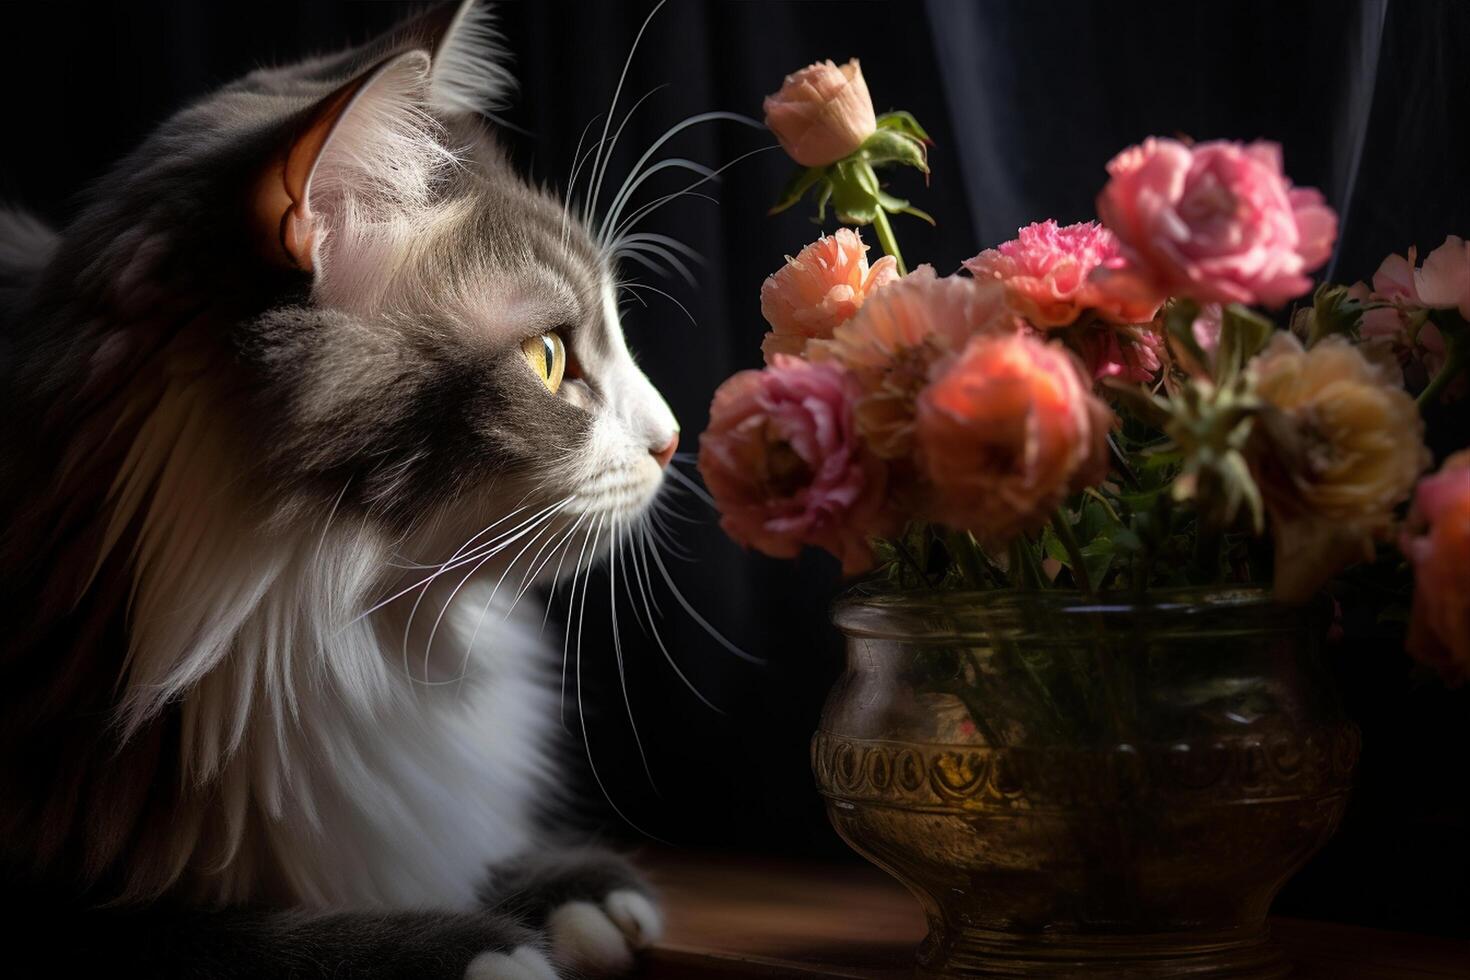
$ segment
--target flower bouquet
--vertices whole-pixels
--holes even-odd
[[[765,104],[767,124],[799,167],[775,209],[814,198],[819,223],[831,212],[842,227],[804,246],[761,286],[765,368],[735,374],[715,392],[699,467],[731,538],[774,557],[822,547],[862,580],[835,616],[849,643],[849,669],[832,695],[812,755],[837,830],[925,898],[932,929],[919,963],[939,973],[1277,976],[1284,968],[1265,942],[1265,913],[1276,890],[1330,835],[1340,815],[1358,745],[1317,656],[1324,586],[1347,570],[1406,600],[1409,651],[1455,682],[1470,674],[1470,450],[1449,455],[1433,474],[1424,418],[1456,411],[1470,361],[1470,244],[1452,236],[1418,263],[1415,251],[1387,257],[1369,284],[1315,286],[1336,240],[1337,216],[1318,191],[1291,184],[1278,144],[1150,138],[1108,162],[1093,222],[1038,221],[949,274],[904,266],[890,217],[930,217],[890,191],[882,178],[897,167],[928,171],[926,132],[908,112],[876,115],[857,62],[815,64],[793,75]],[[885,255],[871,262],[861,228],[871,226]]]

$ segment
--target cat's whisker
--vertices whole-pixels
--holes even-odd
[[[640,186],[660,172],[667,169],[677,169],[689,171],[707,180],[718,183],[718,175],[715,169],[693,160],[681,157],[667,157],[653,164],[645,169],[634,178],[626,181],[610,206],[608,214],[603,219],[602,230],[616,228],[623,212]]]
[[[533,529],[551,519],[558,510],[565,506],[574,498],[570,496],[541,511],[509,532],[494,539],[487,545],[431,577],[436,578],[450,569],[473,563],[474,567],[458,582],[443,605],[432,627],[425,646],[424,661],[424,677],[427,681],[430,659],[430,649],[440,623],[455,597],[467,582],[490,560]],[[407,667],[411,628],[420,605],[429,592],[427,585],[416,599],[405,623],[403,635],[404,660]]]
[[[605,224],[597,237],[605,248],[614,248],[622,237],[650,214],[674,200],[687,196],[707,197],[696,193],[694,189],[718,178],[721,174],[752,156],[777,148],[773,143],[740,155],[680,190],[662,196],[647,204],[641,206],[618,225]],[[761,128],[761,124],[747,117],[732,113],[705,113],[691,118],[692,122],[720,118],[733,120]]]
[[[629,693],[617,611],[617,575],[621,560],[620,546],[623,529],[618,519],[614,516],[610,537],[611,556],[608,564],[609,582],[609,604],[613,644],[625,709],[638,753],[650,786],[658,796],[662,796],[652,772],[641,735],[638,729]]]
[[[754,664],[765,665],[766,661],[745,651],[730,641],[697,611],[678,588],[659,554],[658,550],[654,549],[650,553],[670,591],[686,613],[714,639],[729,652],[741,659]]]
[[[605,176],[605,172],[614,150],[623,132],[640,106],[656,93],[668,87],[668,82],[655,87],[641,97],[624,115],[616,131],[610,140],[599,140],[599,146],[606,144],[606,158],[602,167],[603,173],[595,176],[589,172],[589,186],[596,180],[599,187]],[[582,216],[584,224],[590,225],[590,213],[585,210]],[[613,107],[609,107],[610,114]]]
[[[600,114],[595,116],[585,125],[573,154],[573,162],[562,199],[561,234],[561,241],[564,246],[567,241],[570,231],[571,211],[575,193],[575,187],[582,166],[591,152],[590,146],[585,156],[583,152],[583,147],[588,133],[600,117]]]
[[[440,569],[437,573],[408,588],[408,591],[430,582],[440,574],[446,573],[480,558],[490,549],[509,544],[520,537],[520,533],[547,512],[543,510],[489,540],[476,544],[471,548],[464,546],[444,564],[437,566],[425,566]],[[555,504],[549,505],[548,509],[563,506],[576,498],[574,494]],[[533,490],[527,496],[537,491]],[[502,523],[504,519],[495,523]],[[527,509],[523,507],[517,510]]]
[[[508,619],[521,599],[535,584],[540,574],[555,555],[557,549],[570,533],[570,529],[565,529],[559,534],[554,533],[548,537],[532,558],[503,618]]]
[[[697,288],[697,281],[692,272],[684,262],[670,250],[659,245],[645,242],[625,243],[621,244],[614,258],[626,256],[637,259],[639,253],[648,253],[662,259],[692,288]]]
[[[567,609],[567,626],[564,635],[564,643],[561,679],[561,693],[560,704],[562,725],[566,729],[566,698],[568,679],[568,664],[571,645],[571,619],[575,606],[578,588],[578,575],[582,567],[592,535],[593,524],[589,522],[588,528],[583,533],[582,546],[570,577],[571,585]]]
[[[476,624],[465,647],[463,660],[457,681],[461,683],[468,670],[470,658],[480,631],[500,589],[517,564],[539,537],[551,526],[548,519],[531,539],[516,554],[506,566],[486,600]],[[426,647],[426,659],[428,654]]]
[[[594,161],[592,190],[584,210],[584,216],[596,215],[596,206],[607,164],[603,154],[604,145],[608,139],[611,122],[639,44],[652,21],[668,0],[660,0],[646,16],[633,41],[613,93],[604,124],[597,156]],[[607,161],[612,157],[609,149]]]
[[[646,290],[662,296],[674,303],[685,315],[693,325],[698,326],[697,321],[684,304],[668,292],[646,284],[626,280],[622,285],[627,288],[634,290]]]
[[[636,527],[639,538],[639,547],[634,552],[634,565],[638,584],[645,608],[649,613],[650,626],[656,631],[654,624],[654,613],[659,617],[663,617],[663,611],[653,593],[651,576],[644,552],[649,546],[647,527],[648,517],[640,517]]]
[[[644,593],[644,600],[651,627],[652,636],[670,667],[681,681],[696,698],[713,712],[726,717],[727,712],[712,702],[685,673],[671,654],[657,628],[647,593]],[[642,538],[641,541],[645,551],[650,547],[646,538]]]
[[[565,559],[570,552],[573,544],[573,536],[576,530],[587,516],[587,512],[583,512],[568,530],[563,540],[563,544],[558,546],[560,551],[556,567],[552,574],[550,588],[545,607],[541,629],[543,634],[548,623],[553,602],[560,579]]]
[[[687,490],[712,509],[718,510],[717,505],[706,489],[693,479],[675,468],[671,467],[666,471],[679,485]]]
[[[428,677],[432,646],[440,625],[461,588],[489,561],[496,555],[498,551],[485,557],[458,583],[444,602],[426,641],[424,652],[424,677]],[[488,609],[506,575],[524,553],[550,528],[557,513],[574,498],[569,497],[538,519],[537,523],[523,533],[529,533],[534,529],[535,533],[510,562],[492,591],[486,605]],[[461,670],[461,678],[468,665],[468,660],[484,616],[483,612],[480,621],[465,648],[465,664]]]
[[[633,592],[633,580],[636,576],[637,569],[636,562],[636,552],[633,561],[634,574],[630,576],[628,572],[628,557],[631,547],[626,547],[617,552],[617,558],[622,576],[624,591],[628,598],[635,620],[646,635],[647,628]],[[624,543],[631,545],[635,526],[634,521],[630,521],[625,525],[624,536]]]
[[[638,832],[647,836],[658,842],[671,846],[668,841],[650,832],[631,819],[618,805],[610,793],[597,767],[592,749],[589,730],[587,724],[583,693],[581,669],[581,645],[582,621],[585,611],[587,589],[584,585],[582,605],[579,613],[578,632],[578,648],[575,669],[576,673],[577,697],[579,720],[589,768],[597,785],[605,800],[617,816]],[[603,520],[599,519],[598,530],[599,540]],[[590,565],[586,576],[590,577],[592,570]],[[594,543],[593,554],[597,550]]]
[[[678,252],[691,260],[701,265],[706,264],[706,260],[699,252],[680,240],[671,236],[652,232],[638,232],[626,236],[621,240],[620,245],[632,242],[650,242],[664,246]]]

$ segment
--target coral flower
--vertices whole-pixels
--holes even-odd
[[[769,368],[759,371],[743,371],[731,377],[716,391],[710,411],[710,424],[700,440],[699,468],[720,511],[722,528],[734,540],[776,557],[794,557],[804,544],[824,548],[840,558],[845,574],[870,568],[873,558],[866,536],[884,533],[885,468],[862,447],[852,415],[857,389],[853,380],[835,363],[816,364],[779,354]]]
[[[1157,298],[1131,296],[1110,290],[1105,280],[1092,281],[1094,269],[1119,265],[1121,248],[1112,232],[1093,221],[1060,227],[1054,220],[1049,220],[1020,228],[1016,239],[980,253],[963,264],[978,279],[994,279],[1002,283],[1015,310],[1038,328],[1069,326],[1088,308],[1112,323],[1133,324],[1151,321],[1161,304]]]
[[[1001,542],[1042,525],[1068,493],[1102,481],[1107,471],[1106,437],[1114,418],[1109,408],[1094,396],[1078,360],[1058,342],[1045,343],[1030,334],[976,336],[952,363],[940,366],[934,383],[919,396],[916,432],[921,461],[933,491],[932,514],[942,522],[974,532],[987,541]]]
[[[1307,599],[1335,572],[1352,561],[1371,558],[1373,542],[1390,528],[1395,507],[1408,497],[1430,458],[1423,442],[1423,423],[1414,402],[1385,368],[1373,364],[1341,337],[1330,337],[1306,351],[1292,335],[1280,332],[1250,366],[1257,396],[1269,407],[1258,425],[1253,465],[1275,527],[1276,593],[1288,602]]]
[[[928,381],[931,367],[940,357],[957,352],[976,333],[1013,332],[1020,326],[1007,307],[1002,288],[963,277],[936,278],[931,267],[923,266],[875,295],[856,316],[836,329],[830,341],[812,344],[812,359],[839,361],[857,381],[860,392],[856,408],[857,427],[874,453],[885,459],[900,459],[911,455],[915,398]]]
[[[1470,590],[1467,586],[1467,576],[1470,572],[1470,450],[1463,450],[1448,458],[1438,473],[1420,481],[1409,517],[1410,531],[1403,536],[1400,545],[1414,568],[1415,589],[1407,644],[1410,654],[1439,669],[1457,683],[1470,677]]]
[[[763,283],[761,290],[761,310],[772,329],[761,345],[768,364],[775,354],[804,355],[809,340],[829,338],[836,327],[853,316],[871,293],[899,278],[895,258],[885,255],[870,267],[866,257],[868,247],[853,229],[842,228],[831,236],[820,236]]]
[[[1110,177],[1096,204],[1103,223],[1117,235],[1126,264],[1122,269],[1103,269],[1095,274],[1118,292],[1140,296],[1182,295],[1204,303],[1260,303],[1275,307],[1312,289],[1308,274],[1327,261],[1336,235],[1337,217],[1315,189],[1293,187],[1283,172],[1280,146],[1270,142],[1241,143],[1214,141],[1191,146],[1173,139],[1152,138],[1121,153],[1107,166]]]
[[[798,163],[807,167],[826,166],[854,152],[876,130],[876,115],[857,58],[839,67],[830,60],[815,63],[786,77],[780,90],[764,99],[765,124],[776,136],[784,150]]]

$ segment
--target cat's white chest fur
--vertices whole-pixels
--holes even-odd
[[[489,865],[524,851],[534,843],[535,810],[552,773],[549,748],[557,707],[541,607],[527,594],[507,616],[508,598],[490,599],[490,584],[474,583],[461,589],[440,624],[435,655],[463,664],[450,676],[430,682],[407,679],[400,664],[390,662],[386,692],[369,711],[360,700],[345,697],[324,669],[295,692],[297,704],[282,747],[279,734],[254,733],[272,746],[262,753],[263,765],[249,766],[250,748],[221,774],[227,785],[243,779],[252,829],[233,862],[218,871],[216,895],[240,899],[271,892],[306,907],[472,907]],[[376,632],[394,633],[391,623]]]

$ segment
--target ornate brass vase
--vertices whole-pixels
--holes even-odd
[[[1359,747],[1358,731],[1345,719],[1318,654],[1323,618],[1310,610],[1282,608],[1255,591],[1167,593],[1144,604],[1088,600],[1066,593],[945,593],[848,599],[837,607],[834,621],[847,637],[848,666],[829,698],[812,749],[815,775],[835,828],[854,849],[902,881],[923,904],[931,928],[917,955],[921,975],[963,977],[1279,977],[1290,968],[1269,940],[1266,916],[1277,889],[1333,834],[1344,808]]]

